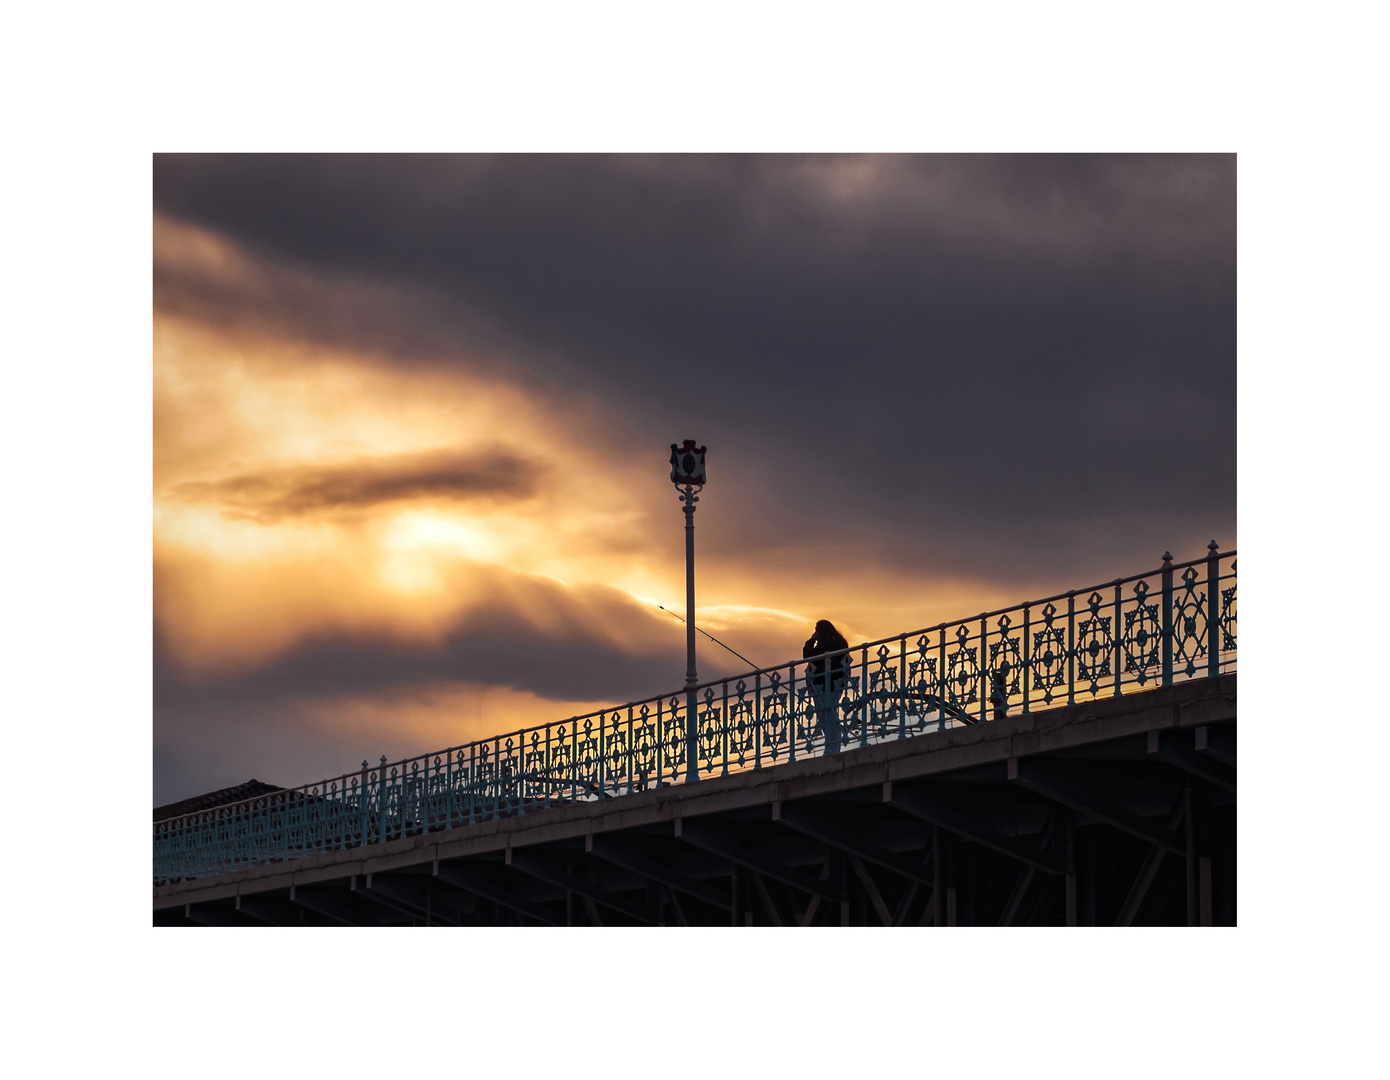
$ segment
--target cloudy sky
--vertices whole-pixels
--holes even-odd
[[[683,519],[667,475],[670,442],[692,437],[708,445],[709,481],[696,518],[700,624],[761,665],[795,657],[816,618],[831,618],[856,642],[1155,566],[1163,551],[1196,558],[1211,538],[1235,547],[1236,169],[1234,156],[1121,157],[303,157],[158,155],[154,163],[154,799],[157,804],[254,777],[287,785],[349,770],[363,759],[419,752],[679,687],[684,675],[684,628],[656,605],[684,610]],[[701,675],[730,672],[737,662],[702,638]]]

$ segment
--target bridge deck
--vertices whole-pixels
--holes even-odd
[[[155,924],[722,924],[1235,923],[1235,674],[1228,674],[726,776],[587,802],[155,887]]]

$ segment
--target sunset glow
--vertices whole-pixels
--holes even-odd
[[[734,375],[714,408],[690,411],[685,400],[707,382],[699,367],[654,354],[646,364],[676,380],[652,410],[633,397],[642,365],[589,379],[591,358],[629,349],[618,322],[597,322],[598,301],[554,316],[597,328],[586,359],[523,321],[502,325],[485,304],[460,315],[445,286],[279,256],[206,225],[155,213],[153,541],[157,665],[156,784],[167,798],[254,774],[286,784],[353,767],[361,758],[419,752],[679,687],[684,668],[684,593],[683,520],[666,472],[666,443],[693,436],[710,441],[710,481],[696,514],[699,625],[760,666],[795,658],[816,619],[830,617],[853,643],[1022,600],[1031,589],[1057,588],[1068,563],[1087,557],[1055,515],[1062,484],[1019,453],[991,472],[950,461],[970,441],[944,434],[980,409],[973,391],[951,407],[945,382],[909,392],[917,359],[893,371],[844,361],[823,394],[794,370],[758,389]],[[928,189],[893,161],[862,158],[788,170],[778,198],[801,201],[807,215],[878,236],[891,206],[932,214],[958,182]],[[1170,542],[1097,503],[1087,542],[1111,553],[1104,569],[1117,573],[1135,543],[1153,559]],[[897,420],[867,416],[825,428],[813,408],[862,388],[876,409],[907,408]],[[992,516],[995,502],[1028,510],[1000,527],[968,533],[969,514]],[[737,670],[736,658],[701,638],[701,675]],[[526,279],[509,248],[480,281]],[[1026,247],[1056,243],[1053,233],[1020,229]],[[924,488],[892,478],[914,460]],[[581,264],[576,296],[601,272]],[[878,457],[864,456],[876,438],[898,440]],[[808,306],[790,324],[813,323],[824,313]],[[1205,541],[1212,527],[1203,519],[1188,530]],[[753,338],[746,371],[763,365]],[[1028,563],[1009,553],[1031,546],[1039,554]],[[628,287],[639,299],[649,282],[639,276]],[[966,499],[949,486],[972,476]],[[960,243],[958,221],[940,235]],[[864,335],[888,332],[869,319]]]

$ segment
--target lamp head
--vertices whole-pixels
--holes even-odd
[[[689,485],[702,486],[706,483],[705,457],[707,446],[697,446],[694,440],[687,439],[679,446],[672,442],[670,460],[671,468],[670,479],[678,488]]]

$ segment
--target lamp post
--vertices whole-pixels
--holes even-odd
[[[696,696],[697,676],[695,648],[694,537],[693,517],[699,497],[697,493],[706,482],[705,461],[706,446],[697,446],[694,440],[686,439],[682,445],[671,444],[671,480],[679,492],[685,517],[686,579],[686,615],[687,661],[685,688],[687,713],[686,722],[686,753],[687,759],[686,782],[698,781],[698,709]]]

